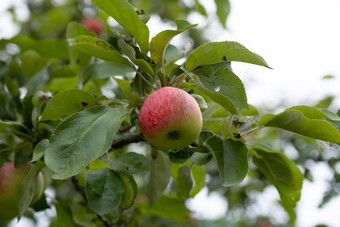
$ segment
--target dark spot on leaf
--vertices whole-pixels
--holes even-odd
[[[227,61],[227,59],[225,55],[224,57],[223,55],[222,60]]]
[[[78,57],[76,60],[76,64],[80,64],[80,61]]]
[[[136,12],[138,15],[143,15],[145,13],[143,9],[137,9]]]
[[[238,133],[235,133],[233,134],[236,139],[240,139],[241,137],[242,136]]]
[[[84,107],[88,105],[88,103],[86,102],[81,102],[82,106]]]

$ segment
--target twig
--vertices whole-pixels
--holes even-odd
[[[113,144],[111,146],[112,149],[118,149],[123,147],[128,144],[133,143],[142,142],[140,141],[145,141],[144,137],[140,134],[133,134],[128,137],[118,141],[113,142]]]
[[[78,191],[86,202],[87,202],[87,199],[84,188],[80,185],[78,180],[74,175],[71,179],[73,185],[76,190],[77,191]],[[101,221],[103,225],[107,227],[111,227],[111,225],[103,219],[100,215],[96,213],[97,218]]]

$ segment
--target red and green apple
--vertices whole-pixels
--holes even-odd
[[[17,203],[19,195],[20,187],[22,183],[32,167],[32,163],[27,163],[29,162],[23,164],[17,168],[15,168],[14,162],[9,162],[3,166],[0,170],[0,220],[6,220],[4,221],[10,220],[17,216],[19,212]],[[43,193],[44,189],[44,178],[41,172],[38,176],[38,179],[35,193],[33,198],[31,204],[33,204],[39,200]]]
[[[94,32],[98,35],[102,33],[104,30],[104,25],[102,21],[99,19],[94,17],[92,18],[87,18],[83,20],[82,19],[82,23],[85,27]]]
[[[160,149],[169,150],[180,150],[194,142],[200,133],[202,126],[202,116],[199,105],[193,97],[186,92],[176,87],[164,87],[157,90],[147,97],[142,106],[139,113],[139,126],[145,138],[152,144]]]

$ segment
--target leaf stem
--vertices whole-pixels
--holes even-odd
[[[164,55],[162,58],[162,70],[163,74],[164,86],[168,85],[167,84],[166,79],[165,68]]]
[[[13,133],[27,138],[27,139],[31,139],[29,140],[34,141],[34,138],[31,136],[21,132],[17,131],[16,131]]]
[[[185,80],[188,75],[189,74],[184,73],[184,74],[179,82],[176,86],[177,87],[179,87],[181,83]]]
[[[155,78],[148,73],[146,73],[154,82],[157,88],[157,89],[161,88],[161,86]]]
[[[181,77],[182,79],[182,76],[186,73],[183,73],[181,74],[174,79],[171,83],[171,86],[173,86],[177,80],[178,81]]]
[[[141,78],[150,86],[155,90],[157,90],[157,86],[156,88],[142,75],[143,74],[138,71],[136,71],[138,75],[140,75]]]
[[[264,127],[262,126],[259,126],[252,128],[246,131],[241,133],[242,138],[243,137],[248,135],[254,132],[255,131],[260,129]]]

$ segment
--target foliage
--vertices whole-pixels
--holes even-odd
[[[198,0],[191,7],[180,1],[154,1],[98,0],[87,2],[69,0],[56,3],[28,1],[28,5],[31,10],[30,20],[22,25],[22,31],[12,39],[0,41],[1,47],[14,48],[13,52],[1,52],[0,73],[0,165],[14,160],[17,165],[29,161],[34,162],[34,171],[26,179],[21,187],[21,196],[18,204],[21,216],[30,216],[30,191],[34,190],[38,174],[42,172],[55,196],[52,203],[57,212],[57,217],[51,221],[51,226],[166,226],[205,225],[192,217],[184,201],[195,196],[205,186],[211,191],[218,191],[227,198],[229,210],[226,216],[231,217],[239,210],[245,211],[252,201],[248,196],[253,191],[262,191],[270,184],[274,185],[280,195],[282,207],[286,210],[290,218],[289,223],[293,226],[296,218],[294,208],[299,200],[304,177],[308,179],[308,166],[304,166],[305,160],[327,161],[333,168],[340,155],[329,159],[321,157],[324,144],[335,150],[340,142],[340,117],[327,109],[332,100],[318,103],[315,107],[307,106],[295,106],[276,114],[266,113],[249,104],[243,83],[232,70],[231,64],[235,61],[271,68],[262,57],[234,41],[199,43],[196,26],[183,19],[176,20],[177,29],[161,31],[154,37],[149,37],[150,32],[146,22],[154,14],[173,21],[177,18],[187,16],[189,12],[196,11],[207,17],[207,13]],[[141,133],[138,124],[138,112],[144,100],[153,90],[163,86],[176,86],[195,96],[200,103],[204,122],[202,131],[196,142],[180,151],[163,151],[149,145]],[[105,22],[106,30],[97,36],[79,22],[83,19],[78,9],[84,13],[90,11]],[[182,33],[194,39],[193,49],[186,51],[171,44],[172,39]],[[216,1],[218,18],[224,27],[230,10],[229,1]],[[298,158],[291,161],[283,151],[286,146],[294,146],[299,153]],[[44,195],[41,200],[32,208],[36,211],[49,209]],[[252,225],[261,220],[260,216],[254,221],[229,219],[236,225]],[[340,191],[330,189],[321,206]],[[106,23],[112,17],[118,24]],[[334,171],[335,178],[334,185],[339,179],[339,175]],[[316,157],[310,154],[311,149],[316,151]]]

